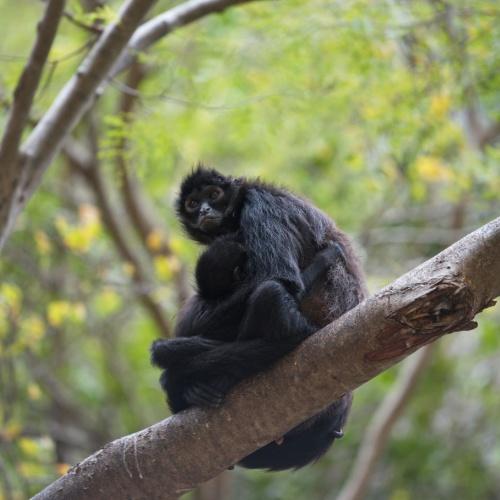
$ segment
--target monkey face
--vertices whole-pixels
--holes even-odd
[[[177,211],[180,219],[188,233],[196,240],[202,243],[210,243],[216,237],[234,231],[237,227],[237,207],[240,202],[240,185],[237,180],[223,176],[215,171],[201,167],[185,179],[181,186],[181,192],[177,202]]]
[[[218,229],[221,224],[229,201],[226,190],[216,185],[207,185],[193,190],[186,198],[183,205],[184,212],[187,219],[192,226],[210,234]]]

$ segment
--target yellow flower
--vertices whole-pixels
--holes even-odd
[[[48,320],[51,325],[56,327],[61,325],[65,319],[69,316],[71,308],[70,302],[65,301],[54,301],[49,303],[47,313]]]
[[[67,473],[67,472],[71,467],[72,466],[66,463],[57,463],[55,466],[56,470],[59,475],[63,475]]]
[[[30,399],[35,401],[40,399],[42,394],[42,392],[40,388],[37,384],[33,383],[30,383],[27,388],[28,396]]]
[[[5,305],[5,310],[7,311],[15,317],[17,317],[20,311],[22,298],[22,293],[20,288],[16,285],[9,283],[3,283],[0,287],[0,307]]]
[[[437,182],[449,180],[452,176],[452,173],[449,167],[438,158],[433,156],[429,156],[425,155],[418,158],[416,162],[416,172],[421,179],[428,182]]]
[[[6,440],[8,441],[12,441],[17,438],[20,434],[22,430],[20,423],[16,422],[10,422],[2,429],[0,429],[0,436]]]
[[[153,251],[157,251],[161,248],[163,241],[162,235],[160,231],[156,229],[155,229],[148,234],[147,238],[146,243],[149,249]]]
[[[168,280],[172,278],[172,275],[179,271],[180,267],[180,263],[178,259],[174,256],[164,257],[166,256],[161,256],[154,259],[154,264],[155,270],[158,275],[161,279]]]
[[[35,233],[35,243],[37,248],[40,253],[40,254],[45,255],[49,254],[52,248],[52,246],[48,237],[43,231],[39,230],[38,229]]]
[[[34,440],[29,438],[24,437],[20,437],[18,441],[18,444],[20,448],[25,455],[33,457],[37,456],[39,449],[38,443]]]
[[[85,319],[86,313],[85,305],[81,302],[73,303],[66,301],[53,301],[48,305],[47,316],[50,324],[55,327],[59,326],[65,321],[81,322]]]
[[[438,118],[442,118],[446,115],[450,108],[451,104],[451,99],[449,95],[443,94],[440,94],[432,96],[430,106],[430,111],[433,116]]]

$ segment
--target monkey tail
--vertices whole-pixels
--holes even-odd
[[[194,356],[207,352],[220,346],[225,343],[219,341],[197,336],[191,337],[183,337],[172,339],[159,339],[153,342],[150,349],[152,364],[161,368],[165,369],[174,365],[182,363]]]
[[[301,341],[291,339],[270,341],[263,339],[252,339],[223,343],[215,347],[185,360],[183,371],[186,375],[196,376],[224,376],[230,374],[239,379],[245,378],[267,369],[285,355],[292,351]]]

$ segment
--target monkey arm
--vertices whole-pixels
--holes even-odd
[[[227,298],[217,301],[207,301],[197,296],[192,297],[184,307],[180,313],[174,333],[175,337],[187,337],[200,336],[212,339],[226,341],[230,341],[235,339],[237,335],[237,327],[245,313],[247,301],[251,290],[246,286],[242,286]]]
[[[267,280],[257,287],[249,299],[248,307],[239,332],[238,340],[242,340],[254,338],[262,338],[272,341],[291,339],[298,344],[317,329],[302,313],[299,309],[297,300],[279,281]]]
[[[308,295],[317,281],[324,276],[328,269],[335,265],[339,262],[339,258],[345,264],[345,255],[341,247],[338,243],[331,241],[326,248],[317,253],[310,265],[301,274],[304,288],[296,294],[296,300],[300,303],[303,298]]]

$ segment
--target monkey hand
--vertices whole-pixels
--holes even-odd
[[[303,289],[298,291],[295,295],[296,299],[300,303],[304,297],[309,293],[314,286],[319,280],[324,278],[329,269],[336,265],[341,259],[344,264],[346,263],[346,258],[342,247],[336,241],[329,241],[326,247],[316,253],[312,261],[306,269],[302,273]]]
[[[184,398],[190,406],[207,407],[217,408],[223,404],[226,394],[233,385],[227,377],[219,377],[208,382],[199,381],[192,384],[184,391]]]
[[[329,241],[326,247],[317,253],[314,260],[318,259],[318,260],[323,262],[325,266],[329,267],[335,265],[339,259],[345,264],[346,262],[346,257],[343,249],[340,244],[334,241]]]

